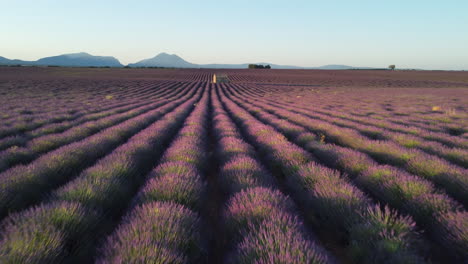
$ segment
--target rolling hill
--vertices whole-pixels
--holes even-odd
[[[79,67],[124,67],[116,58],[109,56],[94,56],[84,52],[79,53],[74,53],[48,57],[42,58],[36,61],[11,60],[0,56],[0,64],[9,65],[27,65],[50,66],[56,66]]]

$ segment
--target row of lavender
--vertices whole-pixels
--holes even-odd
[[[189,95],[182,99],[177,100],[169,104],[158,111],[142,115],[140,119],[127,124],[119,129],[129,129],[139,127],[140,132],[133,136],[124,144],[114,150],[95,164],[82,172],[73,180],[59,188],[52,191],[51,195],[40,205],[27,210],[12,214],[5,219],[2,224],[0,247],[0,255],[4,263],[55,263],[68,262],[81,263],[91,261],[102,236],[110,233],[116,225],[116,220],[120,218],[126,211],[137,191],[145,181],[146,175],[151,169],[151,165],[158,161],[165,148],[161,142],[169,142],[201,96],[202,90],[194,86]],[[125,131],[113,131],[105,137],[100,137],[101,141],[115,136]],[[72,172],[68,172],[69,176],[64,178],[70,178]]]
[[[49,123],[59,122],[76,119],[84,114],[105,109],[121,103],[117,101],[130,101],[134,95],[145,90],[144,88],[149,84],[137,84],[127,83],[116,88],[112,82],[102,82],[94,84],[75,82],[56,83],[48,81],[37,84],[27,84],[25,88],[15,82],[12,90],[5,90],[4,87],[0,87],[4,95],[1,100],[2,117],[2,124],[0,127],[0,137],[20,133],[29,129],[36,128]],[[33,90],[28,92],[28,87]]]
[[[451,89],[446,87],[442,89],[424,88],[402,89],[386,88],[381,87],[369,88],[360,87],[338,88],[336,86],[326,87],[319,85],[308,85],[289,86],[273,84],[262,84],[256,86],[264,91],[266,97],[274,100],[279,98],[283,101],[300,105],[320,111],[331,111],[352,118],[360,119],[365,122],[377,124],[390,124],[395,128],[413,132],[424,130],[458,136],[462,135],[467,136],[466,124],[462,122],[467,118],[466,110],[466,97],[468,93],[466,89]],[[248,87],[252,89],[252,83]]]
[[[383,166],[378,164],[363,153],[331,144],[323,144],[320,137],[312,133],[318,131],[310,128],[318,126],[316,120],[308,120],[303,116],[299,116],[280,108],[267,108],[268,105],[257,101],[255,105],[244,103],[248,100],[244,94],[240,100],[233,98],[238,104],[246,109],[262,121],[272,125],[287,136],[290,140],[303,147],[313,154],[322,163],[347,173],[349,179],[355,184],[374,197],[405,213],[413,216],[420,226],[426,230],[435,241],[449,250],[455,255],[466,257],[468,231],[467,227],[468,216],[462,205],[450,198],[428,181],[391,166]],[[459,190],[460,198],[467,194],[463,185],[455,185],[458,186],[448,190]],[[460,178],[467,174],[459,173]],[[232,87],[229,91],[236,94]],[[264,111],[270,109],[270,113]],[[338,129],[333,132],[339,133]],[[326,137],[330,137],[330,132]]]
[[[0,131],[0,137],[19,135],[27,133],[31,130],[58,123],[68,122],[72,122],[92,113],[98,114],[103,111],[110,110],[115,107],[138,103],[145,99],[149,99],[146,95],[150,95],[160,88],[177,82],[168,81],[154,82],[126,82],[122,85],[116,85],[115,83],[107,81],[103,81],[90,88],[92,88],[88,96],[81,94],[79,88],[77,92],[67,94],[68,86],[72,86],[73,83],[66,82],[52,91],[45,89],[36,88],[36,94],[41,95],[46,98],[29,99],[24,97],[20,100],[8,100],[8,97],[2,99],[3,116],[8,115],[8,105],[23,105],[24,111],[19,111],[16,118],[11,117],[3,122]],[[18,90],[13,91],[14,94],[22,94],[22,89],[18,87]]]
[[[300,126],[302,126],[315,133],[323,135],[326,141],[357,150],[369,155],[379,162],[396,166],[403,168],[409,172],[430,180],[439,186],[443,187],[446,191],[461,202],[466,206],[468,203],[468,186],[467,169],[461,168],[433,155],[430,155],[418,150],[404,148],[390,141],[372,140],[362,136],[354,130],[340,127],[331,124],[325,121],[309,118],[306,114],[295,112],[294,108],[290,110],[283,107],[277,107],[267,104],[261,104],[261,110],[267,113],[271,113],[281,118],[285,118]]]
[[[108,92],[106,96],[97,96],[90,99],[86,98],[79,94],[73,95],[68,95],[62,91],[56,91],[61,96],[63,92],[66,98],[70,97],[76,100],[81,100],[76,107],[71,102],[65,106],[61,106],[58,99],[54,97],[29,101],[26,98],[21,101],[29,109],[27,113],[21,114],[16,118],[11,118],[8,120],[3,120],[0,130],[0,137],[24,136],[33,135],[41,132],[41,129],[50,129],[50,127],[58,124],[63,125],[70,123],[72,125],[76,122],[90,121],[100,117],[104,111],[111,111],[118,107],[122,107],[137,103],[141,103],[141,100],[149,97],[154,97],[154,92],[164,92],[160,88],[167,86],[169,82],[158,84],[139,84],[129,85],[116,91],[112,90],[103,89]],[[9,102],[7,100],[2,108],[8,108],[7,104],[18,104],[18,102]],[[104,88],[100,87],[95,89],[99,91]],[[36,101],[42,102],[44,105],[40,104],[38,105]],[[46,93],[46,91],[38,91],[38,93]],[[48,108],[53,107],[53,109]]]
[[[405,123],[399,118],[398,123],[389,118],[381,120],[374,119],[367,117],[359,117],[347,113],[342,110],[331,110],[324,107],[319,104],[319,98],[298,96],[301,100],[294,100],[292,103],[290,98],[295,94],[280,94],[274,93],[274,99],[269,99],[270,102],[289,108],[293,106],[295,109],[304,110],[312,117],[316,119],[325,119],[343,126],[364,125],[360,127],[366,128],[367,134],[377,137],[381,136],[381,129],[406,135],[419,137],[426,140],[438,142],[449,147],[459,147],[466,146],[466,142],[458,136],[454,136],[449,133],[435,132],[428,129],[419,128],[412,123]],[[244,89],[257,97],[262,96],[270,90],[256,86],[250,86]],[[462,130],[461,124],[452,124],[457,126]],[[253,92],[257,89],[257,93]],[[442,125],[440,123],[438,127]]]
[[[414,222],[408,217],[400,215],[386,207],[381,207],[373,203],[369,197],[350,183],[348,179],[337,171],[331,170],[313,161],[317,160],[304,150],[289,141],[273,127],[263,124],[245,110],[231,100],[230,96],[225,92],[231,90],[224,87],[221,98],[234,119],[243,129],[247,138],[266,158],[272,168],[276,171],[280,171],[284,181],[295,197],[305,207],[304,211],[311,222],[317,221],[319,228],[326,228],[332,235],[336,231],[337,241],[342,240],[347,241],[342,246],[347,247],[347,256],[359,263],[375,263],[379,262],[398,263],[404,262],[413,263],[424,262],[421,251],[417,244],[423,243],[415,229]],[[300,138],[309,139],[312,134],[307,133]]]
[[[35,203],[38,203],[48,191],[65,183],[72,178],[83,169],[91,165],[98,159],[104,156],[126,141],[134,134],[172,111],[178,106],[194,95],[196,91],[197,84],[195,83],[187,87],[188,93],[175,96],[174,100],[168,102],[160,106],[145,113],[129,119],[117,125],[108,128],[94,135],[87,137],[82,140],[65,145],[38,158],[29,164],[16,166],[0,174],[0,186],[2,190],[0,194],[0,217],[4,217],[10,212],[18,210]]]
[[[278,103],[278,99],[274,100],[270,100],[269,103],[282,108],[292,109],[311,118],[330,123],[337,126],[355,129],[358,132],[363,136],[371,139],[386,140],[390,140],[404,147],[420,149],[430,154],[436,155],[465,168],[468,168],[468,152],[466,149],[466,140],[460,137],[450,135],[443,133],[436,133],[421,129],[414,129],[414,127],[406,125],[397,125],[382,121],[373,121],[368,119],[351,117],[347,114],[337,111],[329,111],[315,107],[298,107],[301,103],[297,103],[292,104],[286,103]]]
[[[455,109],[462,110],[460,106],[441,107],[447,103],[442,102],[428,102],[426,106],[426,111],[416,110],[409,107],[397,110],[393,108],[400,108],[401,102],[396,100],[387,100],[381,104],[383,110],[371,105],[362,109],[358,107],[353,107],[352,104],[345,108],[341,108],[338,110],[333,110],[325,108],[316,108],[316,110],[321,111],[339,112],[339,115],[348,119],[353,119],[359,122],[378,125],[384,127],[388,126],[392,129],[399,131],[410,133],[417,133],[420,131],[426,131],[427,135],[436,137],[445,134],[459,136],[467,132],[466,128],[459,121],[464,115],[463,111],[456,111]],[[317,100],[309,96],[305,96],[299,103],[307,107],[303,102],[307,101],[312,102]],[[442,100],[448,100],[443,97]]]
[[[135,105],[126,111],[107,116],[94,121],[88,121],[81,124],[76,124],[69,129],[63,132],[44,135],[33,139],[26,143],[23,148],[13,147],[4,151],[0,152],[0,172],[21,163],[28,163],[43,153],[45,153],[64,145],[72,143],[94,134],[108,127],[113,126],[165,104],[172,99],[185,95],[188,91],[184,91],[185,86],[175,89],[172,87],[175,85],[171,85],[162,88],[163,91],[169,91],[169,94],[162,94],[160,99],[150,101],[139,107]]]
[[[289,90],[287,86],[256,86],[249,85],[249,90],[256,89],[267,98],[276,102],[281,102],[303,108],[312,114],[322,114],[346,120],[355,121],[359,123],[386,128],[395,132],[407,133],[411,135],[421,135],[430,140],[440,141],[445,144],[450,144],[459,137],[466,136],[466,125],[463,121],[466,117],[463,104],[463,90],[458,90],[457,98],[449,99],[454,91],[424,89],[420,89],[418,94],[418,89],[393,90],[379,89],[333,89],[309,87],[302,90]],[[435,105],[434,109],[444,109],[435,111],[430,109]],[[427,110],[416,110],[421,107]],[[420,93],[428,93],[426,97]],[[448,102],[453,106],[447,106]],[[405,103],[410,105],[405,107]]]
[[[193,264],[203,260],[206,250],[206,243],[201,235],[202,223],[200,211],[207,193],[204,173],[207,163],[207,124],[209,104],[209,89],[205,89],[202,97],[195,109],[188,118],[172,143],[164,153],[159,163],[146,178],[146,182],[135,198],[132,207],[116,230],[106,241],[99,254],[98,263],[186,263],[189,259]]]
[[[133,108],[149,104],[149,102],[140,102],[134,103],[126,103],[121,106],[113,106],[112,108],[101,111],[83,115],[78,118],[72,120],[59,122],[60,123],[50,123],[29,131],[24,131],[20,133],[15,133],[15,135],[5,137],[0,140],[0,151],[13,147],[24,147],[29,141],[41,136],[57,133],[59,133],[74,127],[75,126],[89,121],[93,121],[116,114],[125,112],[130,110]]]
[[[213,117],[213,126],[218,144],[216,153],[220,163],[219,179],[221,183],[220,186],[229,198],[223,211],[223,223],[228,234],[227,245],[231,252],[226,255],[229,263],[332,263],[332,258],[314,240],[307,231],[299,216],[296,206],[291,199],[280,192],[273,176],[258,162],[253,147],[246,143],[238,129],[224,109],[218,97],[217,91],[213,88],[212,93]]]

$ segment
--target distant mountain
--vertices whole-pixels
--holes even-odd
[[[249,64],[253,64],[270,65],[272,69],[316,69],[333,70],[356,69],[375,69],[368,67],[355,67],[344,65],[328,65],[317,67],[305,67],[285,65],[280,65],[268,63],[254,63],[232,64],[197,64],[191,63],[174,54],[169,54],[163,52],[152,58],[142,60],[136,63],[127,65],[130,67],[153,67],[176,68],[202,68],[225,69],[247,69]],[[108,56],[94,56],[84,52],[80,53],[64,54],[62,55],[42,58],[36,61],[11,60],[0,56],[0,65],[36,65],[53,66],[86,67],[124,67],[116,58]]]
[[[5,58],[5,57],[0,56],[0,65],[30,65],[34,63],[30,61],[25,61],[14,59],[13,60]]]
[[[133,67],[158,67],[179,68],[200,68],[200,66],[195,64],[190,63],[186,61],[178,56],[174,54],[161,53],[156,56],[152,58],[143,60],[133,64],[129,64],[128,66]]]
[[[66,66],[74,66],[83,67],[87,66],[102,67],[124,67],[116,58],[109,56],[94,56],[84,52],[80,53],[67,54],[56,56],[48,57],[40,59],[35,62],[36,65],[43,65]]]
[[[62,55],[43,58],[36,61],[11,60],[0,56],[0,64],[9,65],[34,65],[49,66],[88,67],[124,67],[116,58],[108,56],[94,56],[84,52],[79,53],[65,54]]]
[[[332,70],[343,69],[353,69],[357,67],[355,67],[344,65],[336,65],[332,64],[334,65],[326,65],[318,67],[314,67],[317,69],[328,69]]]

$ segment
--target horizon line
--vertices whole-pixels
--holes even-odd
[[[25,60],[16,58],[4,57],[1,53],[0,56],[8,60],[17,60],[27,62],[35,62],[41,59],[45,58],[77,54],[86,54],[95,57],[107,57],[116,59],[118,63],[122,65],[121,67],[113,66],[101,66],[104,67],[118,68],[125,67],[133,67],[129,64],[135,64],[145,60],[151,59],[157,57],[158,55],[165,54],[178,57],[183,60],[191,64],[200,65],[200,66],[207,65],[231,65],[254,64],[266,64],[287,67],[294,67],[302,69],[311,69],[324,67],[329,66],[343,66],[350,67],[353,69],[367,69],[371,70],[376,69],[387,69],[388,66],[379,67],[375,66],[354,66],[341,63],[331,63],[314,66],[293,65],[289,64],[281,64],[269,62],[254,62],[232,63],[222,63],[218,62],[206,63],[198,63],[190,62],[175,53],[170,53],[165,51],[157,53],[156,55],[138,60],[135,62],[126,63],[122,63],[116,56],[108,55],[94,55],[88,52],[84,51],[78,51],[76,52],[62,53],[57,55],[53,55],[42,57],[40,57],[35,60]],[[431,69],[418,67],[397,67],[397,69],[402,70],[410,70],[433,71],[467,71],[468,69],[451,69],[435,68]],[[156,67],[163,68],[200,69],[195,67],[170,67],[148,66],[132,66],[135,68],[147,68]],[[57,66],[60,67],[80,67],[85,68],[94,66]],[[54,65],[48,65],[21,65],[24,66],[56,66]],[[0,64],[0,65],[4,65],[8,66],[8,64]],[[321,70],[328,70],[326,69],[318,69]],[[219,68],[212,68],[215,69],[221,69]]]

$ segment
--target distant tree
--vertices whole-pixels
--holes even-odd
[[[250,69],[269,69],[272,67],[269,65],[253,64],[249,64],[248,67]]]
[[[395,70],[396,66],[394,65],[390,65],[387,67],[391,70]]]

